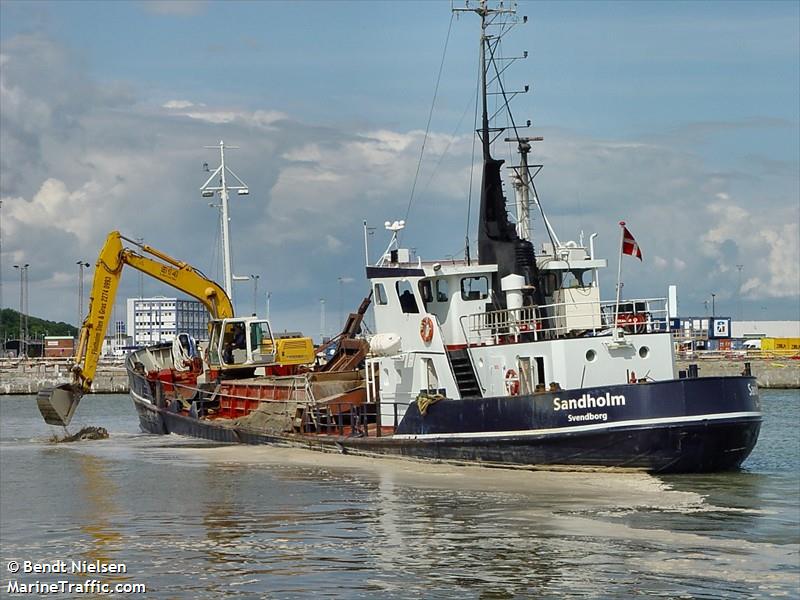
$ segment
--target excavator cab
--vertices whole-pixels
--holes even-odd
[[[315,350],[311,339],[297,334],[283,334],[275,337],[268,321],[254,317],[240,318],[231,317],[211,320],[211,334],[209,344],[209,366],[225,369],[232,369],[276,365],[285,366],[313,364],[315,358]]]
[[[211,321],[211,337],[209,345],[209,361],[211,365],[218,365],[224,368],[231,368],[270,365],[275,363],[275,341],[268,321],[254,318],[227,318]]]

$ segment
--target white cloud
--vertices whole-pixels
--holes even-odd
[[[200,14],[206,10],[208,3],[206,0],[144,0],[140,5],[148,12],[161,15],[178,16],[192,16]]]
[[[163,108],[172,109],[184,109],[196,106],[194,103],[189,101],[183,100],[170,100],[162,105]]]
[[[213,277],[218,276],[218,216],[199,195],[203,161],[216,166],[216,151],[202,149],[220,139],[242,147],[226,155],[230,166],[250,186],[251,195],[231,199],[234,263],[239,273],[261,273],[264,290],[273,290],[273,315],[281,317],[281,298],[301,322],[285,325],[316,332],[319,297],[337,302],[337,277],[356,280],[344,289],[346,309],[363,288],[363,219],[373,224],[404,217],[424,135],[421,131],[395,131],[388,127],[365,128],[358,133],[332,122],[321,128],[267,106],[249,110],[186,98],[176,90],[158,111],[148,108],[148,98],[125,103],[125,96],[104,93],[60,47],[40,37],[9,41],[0,54],[0,113],[2,120],[3,261],[33,263],[32,285],[40,284],[53,293],[35,295],[34,314],[75,321],[71,304],[57,300],[74,294],[73,263],[80,258],[93,262],[108,230],[119,229],[196,265]],[[577,231],[600,231],[596,253],[613,263],[602,277],[604,297],[611,295],[619,240],[617,221],[625,219],[643,249],[645,261],[626,260],[623,266],[626,294],[645,296],[664,295],[667,279],[678,283],[683,307],[713,291],[718,300],[738,294],[736,264],[746,264],[742,291],[752,298],[794,301],[799,297],[797,187],[796,168],[745,179],[733,168],[724,171],[706,166],[700,157],[664,140],[601,140],[559,130],[543,130],[546,143],[535,146],[535,160],[548,166],[535,181],[543,204],[562,239],[577,239]],[[463,242],[472,143],[469,136],[455,137],[434,131],[429,134],[405,240],[426,258],[440,258],[457,250]],[[369,242],[373,254],[387,242],[380,226]],[[123,280],[121,297],[137,288],[136,277]],[[471,234],[474,238],[477,186],[473,188]],[[539,215],[533,221],[537,245],[543,240]],[[241,289],[236,292],[250,311],[251,295]],[[147,282],[146,289],[165,292]]]
[[[8,199],[6,213],[8,220],[5,225],[7,233],[12,236],[23,230],[25,226],[55,225],[61,230],[80,237],[86,237],[91,231],[91,220],[87,217],[94,212],[94,201],[102,193],[96,183],[89,181],[76,190],[69,190],[63,181],[54,178],[50,178],[43,182],[41,187],[29,203],[20,198]]]
[[[735,246],[738,250],[737,256],[746,256],[749,260],[756,259],[759,265],[757,276],[749,278],[740,292],[753,299],[768,297],[781,298],[800,296],[800,229],[796,220],[797,211],[789,208],[783,210],[753,212],[733,203],[729,195],[725,195],[724,202],[712,202],[707,209],[713,225],[703,237],[703,251],[714,259],[716,269],[720,272],[733,272],[737,262],[725,254],[726,245]]]
[[[262,110],[252,111],[230,110],[218,110],[209,109],[205,110],[194,110],[183,113],[186,117],[215,124],[224,124],[236,122],[240,122],[243,124],[268,128],[278,121],[286,119],[287,115],[278,111],[268,111]]]

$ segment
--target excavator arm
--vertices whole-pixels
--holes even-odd
[[[226,293],[219,285],[185,262],[177,260],[147,245],[140,244],[123,236],[117,231],[112,231],[108,236],[97,260],[89,303],[89,312],[81,327],[72,370],[72,382],[53,389],[43,390],[39,393],[37,401],[41,413],[47,423],[64,426],[68,425],[81,398],[90,388],[96,371],[103,343],[112,313],[120,277],[124,266],[128,265],[189,295],[202,302],[215,320],[233,317],[233,307]],[[141,253],[123,245],[123,240],[137,246]]]

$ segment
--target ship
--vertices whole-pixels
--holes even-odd
[[[155,434],[178,434],[224,443],[269,444],[356,455],[381,456],[530,469],[632,469],[653,472],[709,472],[739,468],[757,442],[762,419],[758,386],[747,369],[740,376],[700,377],[696,365],[677,374],[666,298],[621,298],[620,273],[623,255],[642,256],[629,230],[622,222],[616,300],[600,301],[599,273],[608,261],[595,255],[594,239],[562,242],[542,209],[533,181],[541,167],[527,162],[536,137],[524,136],[510,112],[510,91],[502,89],[504,64],[498,52],[500,38],[524,20],[513,5],[482,2],[453,10],[477,14],[480,20],[481,120],[477,130],[483,161],[476,257],[466,247],[463,259],[424,260],[399,244],[405,221],[386,221],[389,244],[376,262],[365,267],[370,293],[334,340],[331,361],[323,362],[324,348],[312,348],[308,337],[274,335],[267,320],[234,318],[224,291],[186,265],[148,247],[169,269],[142,263],[137,252],[128,253],[128,263],[202,300],[212,313],[211,338],[202,354],[188,336],[130,353],[126,359],[131,396],[143,430]],[[101,309],[96,290],[85,326],[88,338],[80,343],[73,382],[39,396],[39,406],[49,423],[63,424],[71,418],[80,395],[90,387],[92,357]],[[492,126],[488,108],[489,82],[497,84],[511,123],[505,141],[516,146],[521,162],[509,169],[516,205],[516,223],[510,220],[503,182],[503,161],[492,157],[493,144],[507,129]],[[545,242],[535,247],[529,214],[541,211]],[[371,304],[375,331],[365,337],[361,325]],[[97,265],[95,289],[109,277]]]

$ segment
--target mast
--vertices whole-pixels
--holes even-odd
[[[497,54],[500,39],[518,23],[528,21],[524,16],[521,20],[517,17],[515,4],[508,5],[502,2],[492,9],[487,0],[480,0],[478,6],[452,9],[457,12],[473,12],[481,18],[480,51],[480,88],[482,99],[482,115],[480,128],[477,132],[481,139],[483,166],[478,234],[478,264],[496,264],[499,268],[493,278],[493,289],[497,292],[501,290],[500,281],[509,274],[524,275],[529,293],[540,288],[532,242],[519,236],[514,223],[509,221],[500,170],[504,162],[491,157],[491,143],[504,131],[505,127],[491,127],[489,122],[502,111],[507,110],[517,138],[519,134],[508,105],[511,99],[518,94],[528,92],[528,86],[519,91],[506,91],[501,76],[510,63],[518,59],[527,57],[527,51],[522,57],[500,58]],[[493,93],[502,97],[503,105],[494,115],[489,115],[488,105],[489,87],[493,83],[499,91]],[[505,307],[504,294],[496,293],[493,298],[496,305]],[[544,304],[541,294],[537,292],[537,303]]]
[[[203,197],[213,197],[215,193],[219,193],[221,201],[221,227],[223,255],[223,263],[225,286],[225,291],[233,304],[233,293],[232,282],[234,278],[232,272],[232,262],[230,244],[229,215],[229,201],[228,190],[236,190],[238,195],[249,195],[249,188],[232,170],[225,165],[225,149],[238,149],[238,146],[226,146],[221,139],[218,146],[204,146],[204,148],[213,149],[218,148],[220,153],[220,165],[209,177],[200,189]],[[227,181],[228,173],[235,179],[238,185],[228,186]],[[219,186],[210,185],[216,177],[219,177]],[[206,170],[208,170],[206,162]]]
[[[481,133],[483,158],[484,162],[491,159],[490,152],[489,127],[488,106],[487,77],[486,48],[488,42],[486,17],[488,13],[488,8],[485,0],[480,0],[480,7],[475,11],[481,16],[480,56],[481,70],[482,121]]]
[[[530,210],[529,195],[530,185],[529,176],[528,155],[531,149],[530,142],[531,138],[518,138],[518,150],[520,154],[520,165],[517,167],[511,167],[515,170],[513,182],[515,190],[516,202],[517,228],[517,235],[522,239],[527,240],[531,240],[530,221]],[[514,141],[507,138],[506,141]]]
[[[228,194],[226,178],[225,158],[224,153],[225,146],[221,139],[219,144],[221,165],[220,170],[220,180],[221,187],[220,192],[222,217],[222,238],[224,261],[223,265],[226,290],[227,295],[232,299],[232,274],[229,229],[228,202]]]

